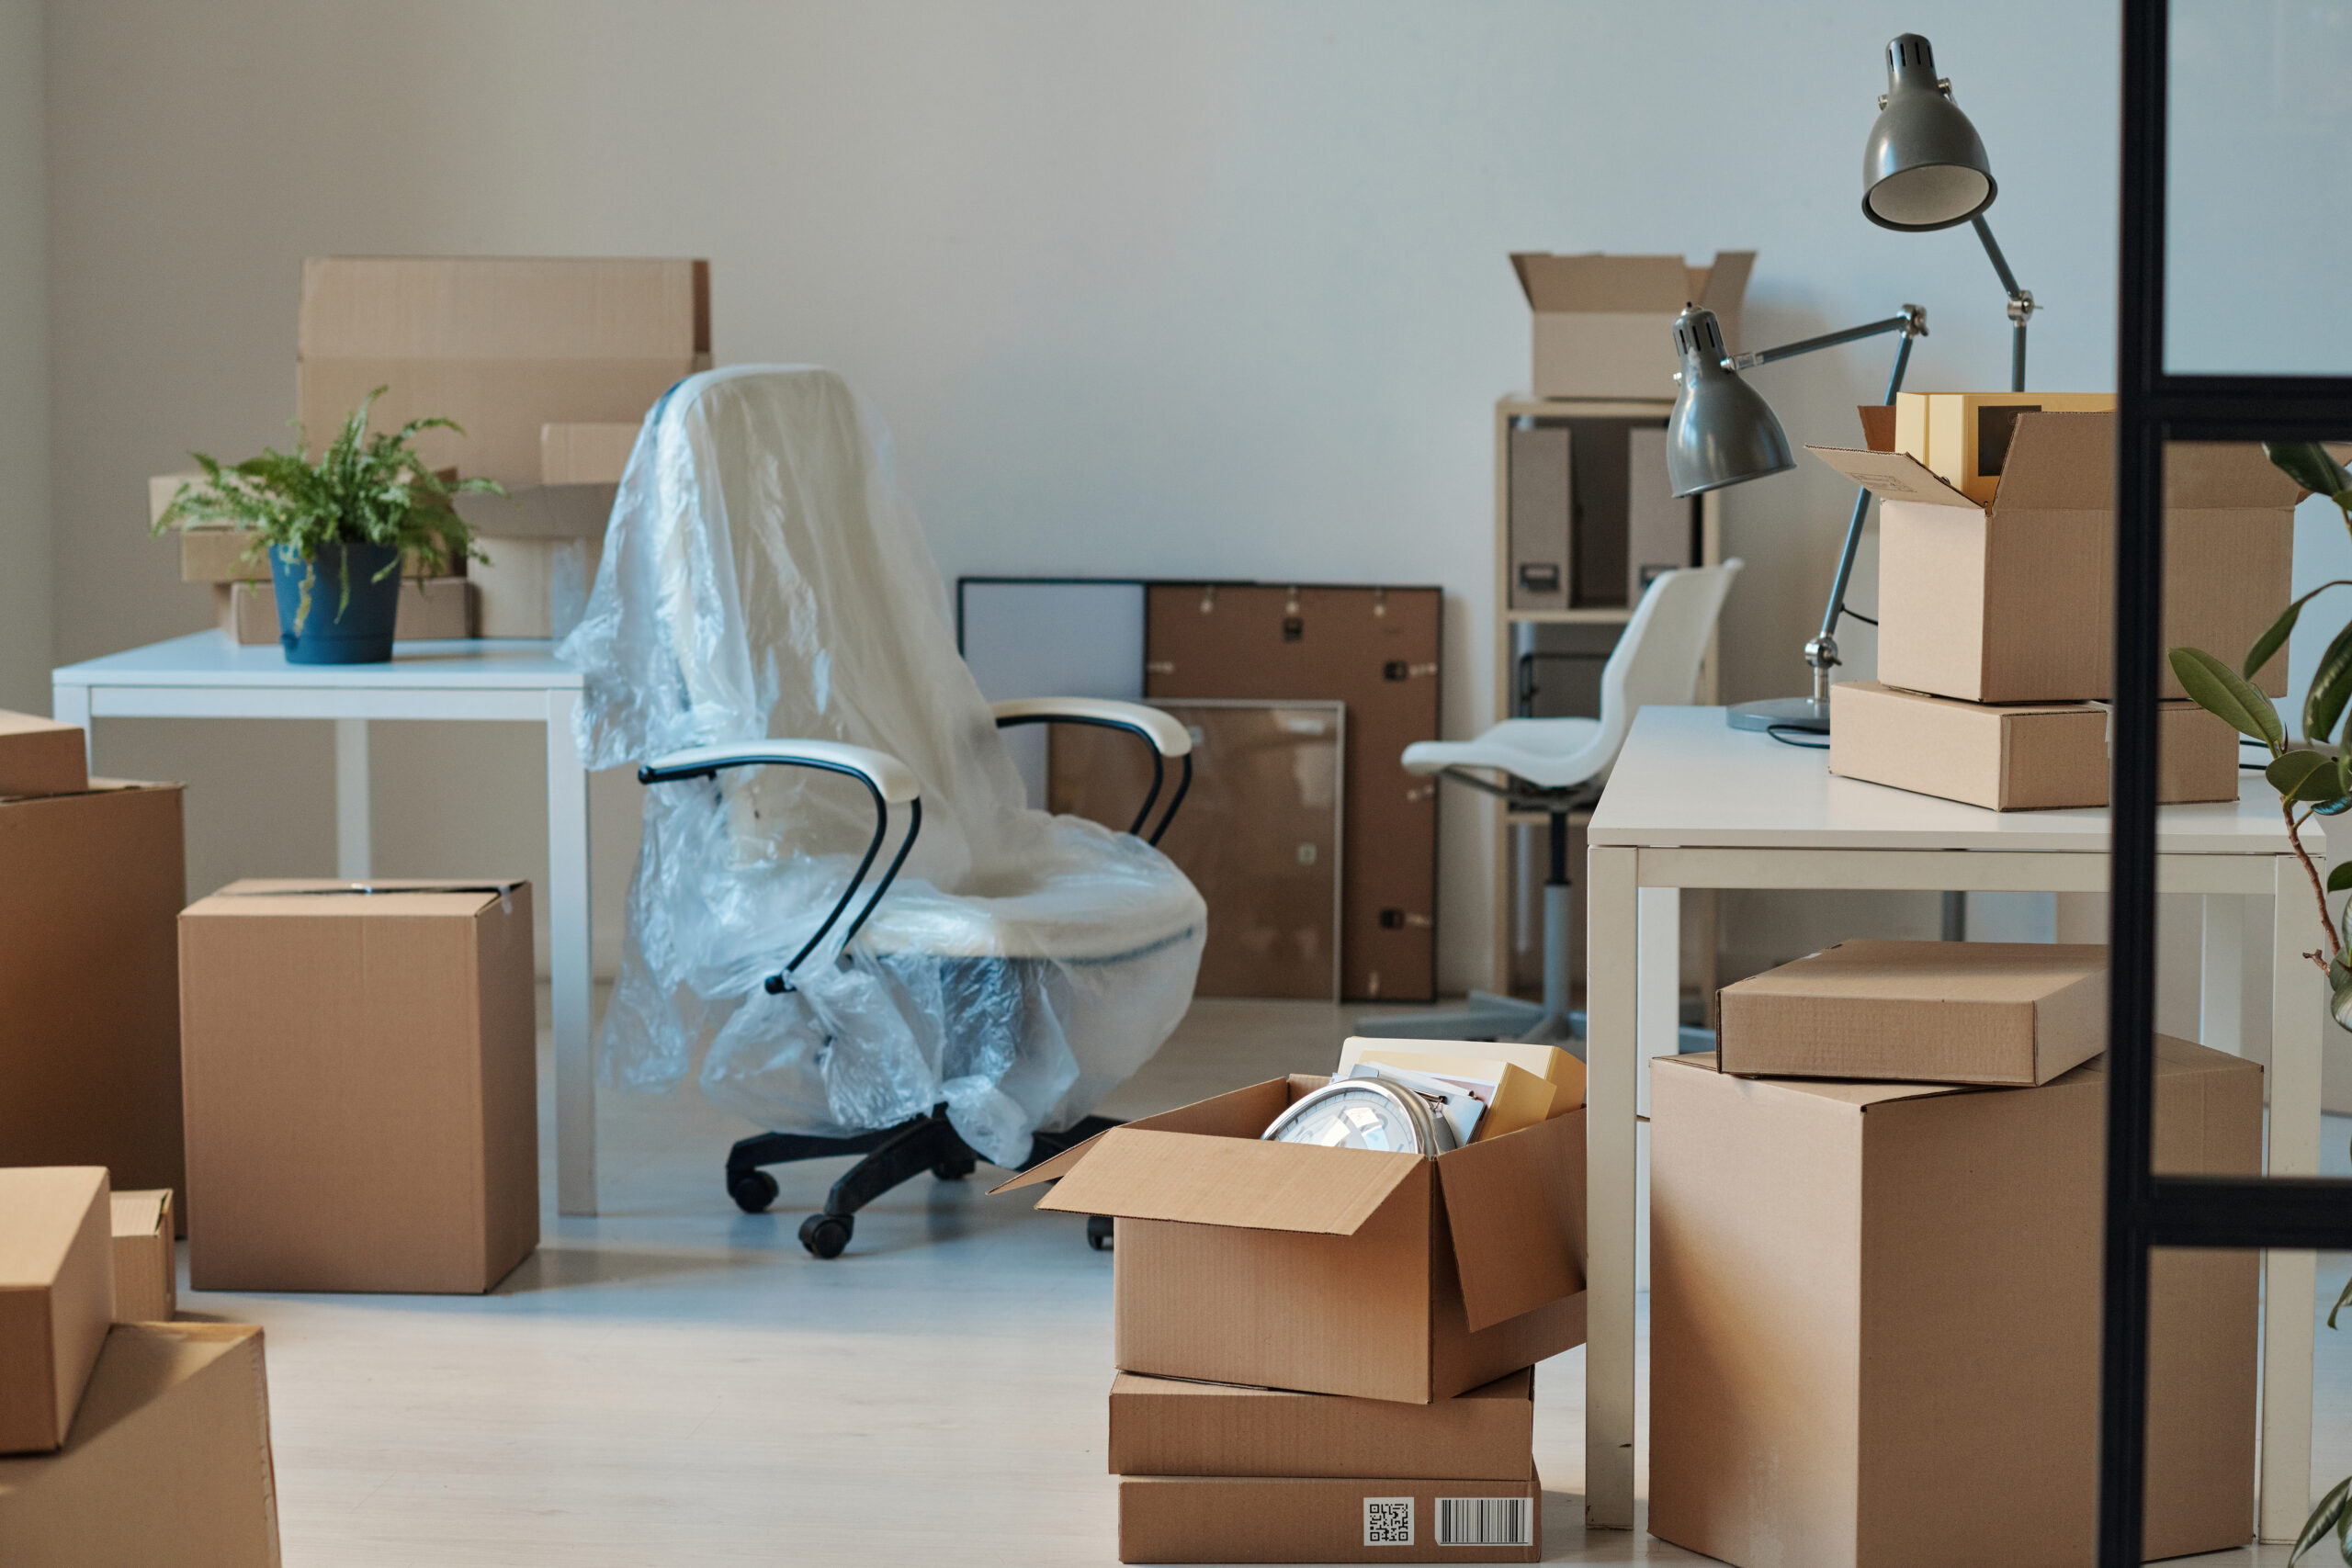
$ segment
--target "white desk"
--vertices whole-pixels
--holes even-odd
[[[1727,727],[1721,708],[1648,707],[1639,714],[1589,829],[1588,936],[1589,1280],[1586,1506],[1591,1525],[1629,1529],[1634,1522],[1637,1173],[1647,1058],[1677,1050],[1680,888],[2104,892],[2108,878],[2109,826],[2105,809],[1998,813],[1826,774],[1824,753]],[[2314,1174],[2318,1158],[2324,983],[2299,953],[2313,945],[2312,897],[2267,784],[2250,773],[2239,803],[2164,807],[2158,826],[2159,886],[2205,896],[2200,1038],[2211,1047],[2239,1052],[2245,897],[2274,897],[2267,1170],[2274,1174]],[[2266,1254],[2259,1529],[2264,1540],[2294,1540],[2309,1506],[2314,1255]],[[2317,857],[2321,834],[2312,827],[2305,842]]]
[[[528,722],[545,725],[549,872],[544,897],[549,919],[560,1212],[572,1215],[596,1213],[587,784],[573,740],[571,721],[583,687],[581,674],[553,658],[550,643],[536,639],[400,643],[389,664],[290,665],[276,646],[238,646],[218,631],[207,631],[58,669],[52,672],[54,717],[86,728],[98,717],[138,716],[331,719],[335,722],[337,876],[356,879],[371,874],[368,721],[374,719]]]

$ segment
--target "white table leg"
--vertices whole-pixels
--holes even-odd
[[[1588,1237],[1588,1314],[1586,1511],[1589,1527],[1630,1529],[1634,1523],[1635,1349],[1634,1219],[1639,1065],[1637,968],[1640,912],[1635,883],[1637,850],[1603,846],[1588,852],[1587,894]]]
[[[1644,1117],[1649,1112],[1650,1059],[1679,1052],[1681,889],[1674,887],[1646,887],[1638,889],[1637,1012],[1636,1021],[1639,1058],[1635,1104]],[[1636,1125],[1635,1244],[1635,1289],[1638,1294],[1649,1287],[1648,1167],[1648,1133],[1645,1125]]]
[[[2208,894],[2201,898],[2201,946],[2199,1041],[2209,1048],[2244,1055],[2243,1001],[2245,980],[2244,899],[2238,896]]]
[[[560,1213],[588,1215],[597,1213],[595,1151],[596,1122],[590,908],[588,781],[573,739],[572,717],[579,700],[577,692],[552,689],[548,695],[546,730],[549,870],[546,902],[548,915],[556,1109],[558,1205]]]
[[[52,682],[52,718],[58,722],[78,726],[84,730],[85,740],[85,766],[90,765],[91,736],[89,688],[85,685]]]
[[[372,818],[368,721],[356,718],[334,719],[337,877],[345,880],[365,880],[372,874]]]
[[[2315,1175],[2318,1167],[2324,1015],[2320,976],[2301,954],[2320,945],[2309,882],[2299,860],[2290,855],[2274,860],[2274,909],[2267,1173],[2273,1176]],[[2306,1251],[2265,1253],[2259,1535],[2266,1541],[2293,1541],[2309,1510],[2313,1391],[2315,1254]]]

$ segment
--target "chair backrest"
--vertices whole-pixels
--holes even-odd
[[[1648,586],[1601,672],[1600,724],[1611,756],[1621,747],[1637,711],[1647,704],[1687,705],[1693,699],[1704,656],[1723,604],[1744,562],[1736,558],[1719,565],[1681,569],[1660,573]]]

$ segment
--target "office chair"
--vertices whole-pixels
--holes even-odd
[[[1684,705],[1690,702],[1721,607],[1743,563],[1736,558],[1718,566],[1668,570],[1651,581],[1602,670],[1600,717],[1518,718],[1502,721],[1468,742],[1416,741],[1403,751],[1403,764],[1412,773],[1452,780],[1503,799],[1512,810],[1541,810],[1548,818],[1548,873],[1544,888],[1544,999],[1540,1006],[1514,998],[1473,990],[1464,1010],[1359,1021],[1356,1033],[1388,1038],[1509,1040],[1566,1045],[1578,1034],[1570,1009],[1571,917],[1567,844],[1569,814],[1597,801],[1639,708],[1649,704]],[[1479,774],[1482,771],[1502,775],[1499,784]]]
[[[630,1087],[667,1088],[695,1070],[707,1095],[771,1131],[736,1143],[724,1167],[727,1192],[748,1213],[765,1210],[780,1190],[767,1167],[796,1160],[860,1156],[798,1233],[813,1256],[839,1257],[866,1203],[924,1171],[953,1180],[989,1162],[1023,1168],[1110,1126],[1091,1107],[1161,1045],[1189,1004],[1206,915],[1192,884],[1156,848],[1192,780],[1190,733],[1167,714],[1134,704],[1077,697],[987,704],[955,650],[944,591],[917,524],[892,483],[886,436],[837,376],[811,367],[730,367],[684,380],[649,415],[623,481],[586,615],[560,650],[586,677],[579,739],[592,767],[634,761],[646,789],[646,838],[630,896],[628,942],[602,1039],[609,1076]],[[1154,779],[1126,833],[1031,809],[1000,729],[1037,723],[1106,727],[1150,747]]]

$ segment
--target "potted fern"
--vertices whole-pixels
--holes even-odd
[[[233,466],[191,452],[203,478],[182,485],[155,524],[155,532],[190,524],[228,524],[255,534],[247,558],[266,554],[275,588],[282,648],[291,663],[360,663],[390,660],[403,558],[486,560],[450,501],[456,492],[507,493],[495,480],[445,479],[418,457],[413,440],[424,430],[463,431],[446,417],[411,420],[396,432],[367,433],[371,404],[388,389],[379,386],[351,412],[316,463],[309,459],[306,433],[293,454],[270,449]]]

